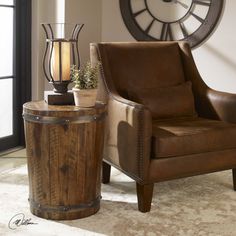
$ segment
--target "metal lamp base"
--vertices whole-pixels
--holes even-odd
[[[73,92],[71,91],[66,92],[68,93],[56,93],[53,91],[44,91],[44,98],[45,102],[49,104],[50,105],[74,105],[74,99]]]
[[[56,81],[52,82],[48,82],[54,86],[54,90],[52,90],[56,93],[60,93],[62,94],[67,93],[68,89],[67,86],[68,88],[69,83],[71,83],[71,81],[63,81],[61,82]]]

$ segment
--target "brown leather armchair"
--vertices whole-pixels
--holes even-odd
[[[236,190],[236,123],[236,95],[216,91],[208,87],[203,81],[195,65],[189,45],[185,42],[139,42],[135,43],[108,43],[90,44],[91,60],[93,64],[102,61],[98,98],[108,104],[108,114],[106,126],[103,166],[103,183],[108,183],[110,178],[110,165],[115,167],[136,181],[139,211],[144,212],[150,211],[154,183],[162,181],[225,170],[233,169],[234,190]]]

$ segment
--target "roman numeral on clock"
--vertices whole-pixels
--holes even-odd
[[[144,9],[137,11],[139,12],[133,13],[133,17],[136,17],[141,14],[147,10],[147,8],[144,8]]]
[[[173,40],[173,35],[170,25],[171,24],[165,23],[164,22],[162,27],[160,39],[163,40],[169,40],[167,39]]]
[[[153,19],[148,26],[145,31],[146,34],[147,32],[147,35],[150,31],[152,27],[154,22],[155,22],[155,19]]]
[[[192,12],[189,12],[189,14],[193,16],[195,18],[200,22],[203,24],[204,23],[204,19],[203,19],[199,16]]]
[[[193,0],[193,3],[196,4],[204,6],[206,6],[210,7],[211,3],[211,0]]]
[[[188,33],[184,24],[185,23],[180,22],[179,25],[181,30],[184,37],[185,38],[189,37],[188,36]]]

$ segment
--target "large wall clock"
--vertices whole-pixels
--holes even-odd
[[[224,6],[224,0],[120,0],[120,8],[123,19],[126,26],[135,39],[139,41],[151,41],[184,40],[188,41],[191,47],[195,47],[207,39],[209,35],[211,35],[219,20]]]

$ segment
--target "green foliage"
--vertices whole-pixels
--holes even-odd
[[[72,80],[75,84],[75,86],[74,87],[78,89],[93,89],[97,88],[98,84],[98,73],[100,65],[100,63],[99,63],[94,67],[92,67],[90,62],[87,62],[84,67],[78,70],[77,70],[75,66],[73,65],[71,69],[71,76]]]

